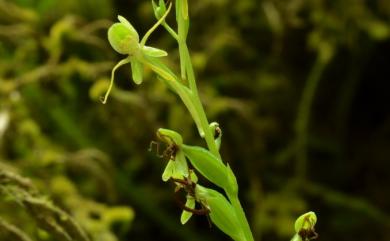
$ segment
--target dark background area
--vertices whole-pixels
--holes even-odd
[[[316,227],[320,240],[389,240],[390,234],[390,172],[390,99],[388,78],[390,70],[390,2],[385,0],[366,1],[346,0],[335,1],[315,0],[189,0],[191,24],[188,40],[200,92],[209,120],[218,122],[223,130],[221,153],[224,160],[231,165],[239,180],[240,196],[256,240],[289,240],[294,233],[294,221],[300,214],[313,210],[319,218]],[[133,85],[129,66],[121,67],[116,76],[116,85],[107,104],[103,105],[99,100],[107,88],[111,69],[121,57],[111,49],[106,38],[106,31],[119,14],[127,18],[142,36],[155,22],[150,1],[99,0],[67,1],[43,0],[0,0],[0,170],[15,173],[31,180],[38,192],[72,215],[94,241],[157,240],[229,240],[215,227],[209,228],[207,217],[197,216],[184,226],[180,224],[180,208],[175,204],[172,184],[161,182],[161,175],[166,162],[148,150],[150,142],[156,139],[155,132],[160,126],[181,132],[185,143],[204,146],[189,115],[177,97],[158,81],[150,70],[145,70],[145,82],[140,86]],[[58,240],[42,230],[6,185],[1,183],[0,219],[19,227],[34,240]],[[175,70],[179,70],[178,50],[175,42],[163,28],[158,28],[147,44],[166,50],[169,54],[164,61]],[[169,23],[174,23],[173,15],[168,18]],[[202,184],[209,185],[206,180],[201,179]]]

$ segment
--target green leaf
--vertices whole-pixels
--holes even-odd
[[[212,222],[223,232],[231,237],[235,240],[245,240],[244,235],[239,223],[238,219],[232,206],[224,196],[220,193],[212,189],[206,188],[202,186],[197,184],[195,188],[196,199],[201,201],[210,211],[209,215]]]
[[[188,158],[193,166],[198,171],[206,178],[213,183],[220,187],[225,189],[229,189],[229,183],[227,179],[227,169],[225,165],[216,157],[209,151],[205,148],[194,146],[183,145],[182,149],[184,153]]]

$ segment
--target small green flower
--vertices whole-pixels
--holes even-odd
[[[114,50],[121,54],[128,55],[125,59],[120,60],[113,68],[111,74],[111,79],[109,87],[102,102],[105,104],[113,85],[116,70],[121,66],[131,62],[132,78],[135,84],[141,84],[143,80],[143,66],[146,64],[163,77],[169,76],[170,73],[166,73],[167,71],[156,66],[158,62],[153,59],[157,58],[167,56],[167,52],[163,50],[145,45],[146,42],[151,34],[164,20],[168,14],[171,8],[171,4],[161,18],[144,36],[140,42],[139,35],[131,23],[121,16],[118,16],[119,23],[115,23],[108,29],[108,39],[110,44]]]
[[[211,132],[214,136],[214,140],[216,145],[219,151],[221,144],[222,131],[217,122],[212,122],[211,124],[210,122],[209,128]]]
[[[162,180],[165,182],[172,178],[178,179],[182,179],[189,175],[187,162],[185,158],[184,154],[182,150],[183,141],[181,135],[174,131],[167,129],[160,128],[157,132],[157,136],[161,141],[165,142],[168,146],[164,151],[163,156],[169,159],[166,167],[163,172],[162,176]]]
[[[304,214],[297,218],[297,219],[294,226],[296,234],[295,234],[291,240],[292,241],[309,241],[318,237],[318,235],[315,231],[314,227],[317,221],[317,217],[315,213],[311,211]]]
[[[164,0],[159,0],[158,6],[153,0],[152,1],[152,5],[155,17],[159,20],[164,15],[167,10]],[[164,21],[163,20],[162,25],[171,35],[175,40],[178,40],[178,34],[168,25],[166,21]]]
[[[317,217],[315,213],[311,211],[304,214],[297,218],[297,219],[294,226],[296,234],[297,233],[302,229],[309,230],[314,229],[314,227],[317,221]]]
[[[159,0],[159,4],[158,5],[153,1],[155,0],[152,0],[152,5],[154,12],[156,18],[159,19],[165,14],[166,10],[166,4],[165,4],[164,0]]]

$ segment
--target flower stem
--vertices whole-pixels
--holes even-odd
[[[178,31],[178,38],[179,52],[180,56],[182,77],[187,77],[189,88],[191,92],[192,102],[194,106],[195,110],[194,114],[199,121],[200,129],[204,132],[200,132],[200,134],[205,140],[207,144],[209,151],[213,154],[222,162],[222,159],[214,139],[214,135],[209,127],[209,123],[201,101],[199,95],[196,83],[196,79],[190,55],[186,41],[186,37],[180,34],[183,31]],[[253,236],[251,232],[250,227],[247,220],[238,197],[238,193],[233,194],[225,191],[231,203],[237,217],[240,223],[240,225],[245,237],[245,241],[254,241]],[[184,19],[177,19],[179,25],[184,24]],[[181,18],[180,14],[177,14],[177,18]],[[179,30],[182,29],[183,26],[178,26]]]
[[[206,142],[209,149],[212,153],[222,161],[220,154],[214,140],[213,134],[209,128],[209,123],[199,96],[197,88],[195,75],[193,70],[192,63],[187,45],[184,41],[182,45],[183,50],[180,57],[184,59],[190,90],[192,91],[193,98],[193,102],[197,112]]]
[[[238,195],[229,195],[229,193],[227,193],[228,195],[228,197],[235,211],[237,217],[243,230],[245,237],[247,241],[254,241],[254,239],[248,222],[246,218],[245,213],[243,209],[239,200]]]
[[[222,162],[222,159],[218,149],[215,143],[213,134],[209,127],[209,123],[199,96],[196,84],[196,81],[191,59],[186,43],[182,43],[183,50],[180,58],[184,58],[184,63],[185,61],[187,75],[189,83],[190,90],[192,91],[193,102],[198,116],[200,121],[200,124],[204,132],[204,137],[207,144],[209,150]],[[252,233],[244,212],[240,202],[237,194],[233,195],[226,192],[235,212],[245,236],[246,241],[254,241]]]

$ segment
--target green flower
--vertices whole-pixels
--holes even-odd
[[[311,211],[304,214],[297,218],[297,219],[294,226],[296,234],[297,233],[298,233],[302,230],[309,230],[314,229],[314,227],[317,221],[317,217],[315,213]]]
[[[171,4],[162,17],[144,36],[140,42],[139,39],[139,35],[131,23],[121,16],[118,16],[119,22],[112,25],[108,31],[108,39],[110,44],[114,50],[121,54],[128,55],[125,59],[120,60],[114,67],[111,73],[111,79],[109,87],[102,102],[105,104],[113,85],[116,70],[121,66],[130,63],[131,65],[133,83],[141,84],[143,80],[143,71],[144,65],[151,67],[156,72],[164,78],[170,79],[171,75],[166,69],[162,69],[158,64],[157,58],[163,57],[168,55],[166,51],[156,48],[148,46],[145,46],[145,44],[151,34],[164,20],[168,14],[171,8]]]
[[[309,241],[318,237],[318,235],[315,231],[314,227],[317,221],[317,217],[315,213],[311,211],[304,214],[297,218],[297,219],[294,226],[296,234],[293,237],[290,241]]]
[[[157,136],[161,141],[165,142],[168,146],[164,151],[163,156],[164,157],[169,160],[166,167],[163,172],[162,176],[162,180],[165,182],[172,178],[177,179],[182,179],[189,176],[187,161],[184,154],[182,150],[183,142],[182,138],[180,134],[174,131],[167,129],[160,128],[157,132]]]

